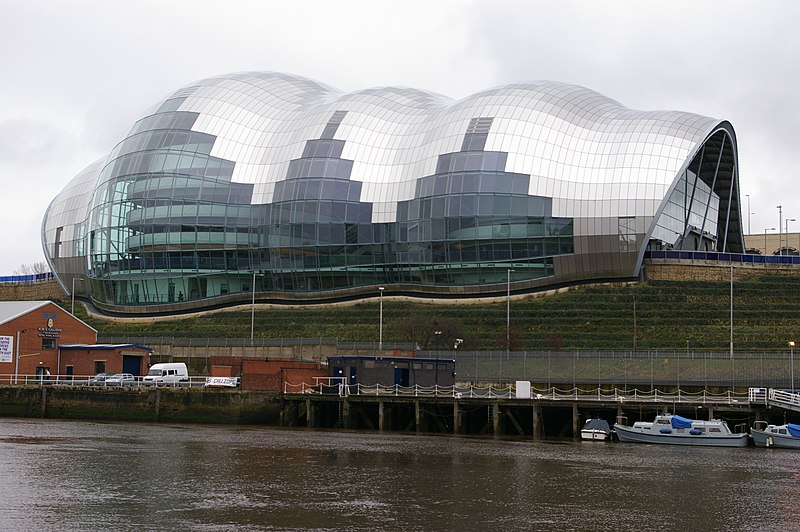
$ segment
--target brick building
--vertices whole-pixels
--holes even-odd
[[[280,358],[253,358],[219,356],[210,358],[211,370],[211,375],[218,377],[241,377],[241,389],[251,391],[271,391],[278,392],[283,391],[284,383],[292,385],[308,384],[312,385],[316,382],[314,377],[326,377],[328,373],[327,367],[314,362]]]
[[[24,376],[35,375],[41,377],[58,374],[60,346],[64,344],[95,344],[97,337],[97,331],[67,311],[50,301],[0,301],[0,382],[13,382]]]
[[[146,374],[150,365],[150,356],[153,351],[152,348],[134,344],[67,344],[59,346],[59,354],[55,372],[63,379],[75,376],[84,376],[95,375],[99,373],[129,373],[135,376],[141,376]]]

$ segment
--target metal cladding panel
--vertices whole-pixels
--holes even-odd
[[[245,72],[203,79],[176,91],[151,108],[109,155],[80,174],[52,203],[43,221],[43,245],[51,265],[75,264],[74,257],[87,265],[84,271],[55,273],[90,276],[96,302],[115,308],[172,307],[191,301],[228,301],[250,291],[313,299],[315,294],[366,291],[380,285],[413,286],[419,292],[492,293],[513,267],[516,282],[530,286],[596,278],[636,276],[638,266],[621,256],[643,251],[651,238],[671,247],[677,234],[700,233],[699,243],[741,239],[723,215],[730,211],[733,225],[739,221],[735,139],[731,125],[716,119],[675,111],[637,111],[584,87],[549,81],[517,83],[489,89],[459,100],[409,87],[378,87],[347,93],[303,77],[271,72]]]

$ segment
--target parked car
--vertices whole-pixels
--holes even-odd
[[[107,379],[113,375],[109,373],[102,372],[88,379],[88,384],[94,386],[101,386],[105,385]]]
[[[122,386],[133,385],[137,382],[135,378],[132,374],[126,373],[119,373],[106,377],[105,382],[105,386]]]

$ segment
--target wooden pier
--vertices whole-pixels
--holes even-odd
[[[496,437],[555,438],[577,438],[586,419],[592,417],[602,417],[611,423],[622,418],[628,423],[652,420],[657,413],[672,413],[695,419],[725,419],[731,427],[746,430],[755,420],[782,419],[787,411],[759,399],[751,401],[752,392],[714,394],[702,393],[641,393],[637,392],[583,393],[579,390],[557,391],[545,394],[535,393],[530,397],[518,398],[513,393],[470,389],[431,390],[344,386],[336,393],[322,393],[313,390],[302,393],[284,393],[281,398],[280,425],[288,427],[303,427],[321,429],[340,429],[492,436]]]

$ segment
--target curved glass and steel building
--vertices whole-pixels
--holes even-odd
[[[632,110],[587,88],[548,81],[521,83],[490,89],[457,101],[418,89],[385,87],[345,93],[305,78],[280,73],[248,72],[205,79],[174,92],[147,112],[109,154],[80,173],[51,203],[43,221],[42,240],[47,260],[65,291],[90,296],[97,306],[109,312],[155,314],[257,301],[321,302],[377,296],[378,292],[426,297],[477,297],[543,289],[572,283],[637,279],[647,249],[683,249],[743,252],[743,238],[739,202],[736,135],[728,122],[683,112]]]

